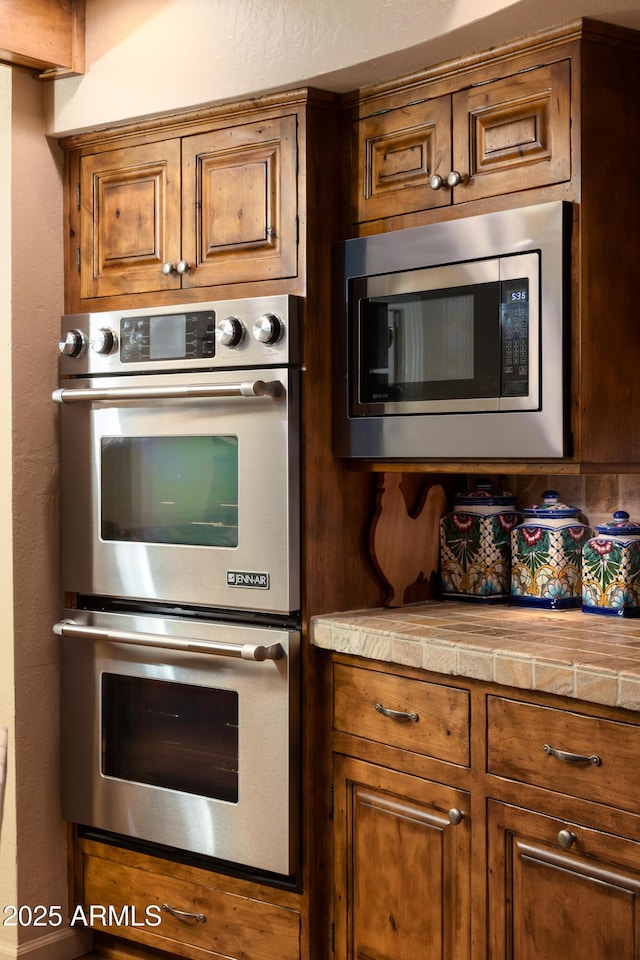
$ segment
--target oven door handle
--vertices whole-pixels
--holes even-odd
[[[107,629],[78,624],[72,620],[63,620],[52,626],[55,635],[74,637],[158,648],[239,658],[252,661],[279,660],[285,655],[281,643],[267,645],[250,643],[242,644],[202,641],[196,639]]]
[[[54,391],[52,395],[53,400],[58,403],[69,403],[89,401],[116,401],[158,399],[181,399],[231,397],[270,397],[274,399],[281,397],[285,391],[279,380],[271,381],[255,380],[224,384],[209,384],[175,385],[151,387],[147,386],[128,386],[105,388],[100,387],[84,388],[61,388]]]

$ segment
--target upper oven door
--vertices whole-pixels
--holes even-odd
[[[293,369],[276,369],[99,378],[94,381],[76,380],[55,395],[61,406],[62,480],[62,589],[81,594],[281,614],[299,609],[298,373]]]

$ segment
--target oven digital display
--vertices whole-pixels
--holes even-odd
[[[120,318],[120,359],[122,363],[151,362],[161,360],[174,360],[212,358],[215,356],[215,313],[212,309],[190,313],[153,315]]]
[[[103,437],[101,441],[101,536],[103,540],[216,547],[238,547],[238,437],[233,435],[200,436],[122,437]]]
[[[186,315],[166,315],[149,318],[149,353],[150,359],[177,359],[185,357],[186,333]]]

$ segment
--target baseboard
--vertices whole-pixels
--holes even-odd
[[[92,943],[92,937],[90,932],[84,929],[75,929],[67,928],[63,930],[56,930],[21,944],[5,944],[0,941],[0,958],[8,958],[8,960],[74,960],[90,951]]]

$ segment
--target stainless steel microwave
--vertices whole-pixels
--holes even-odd
[[[550,458],[570,453],[568,342],[568,251],[571,205],[558,201],[350,240],[341,245],[339,257],[340,324],[336,335],[335,450],[339,457],[380,459],[445,458]]]

